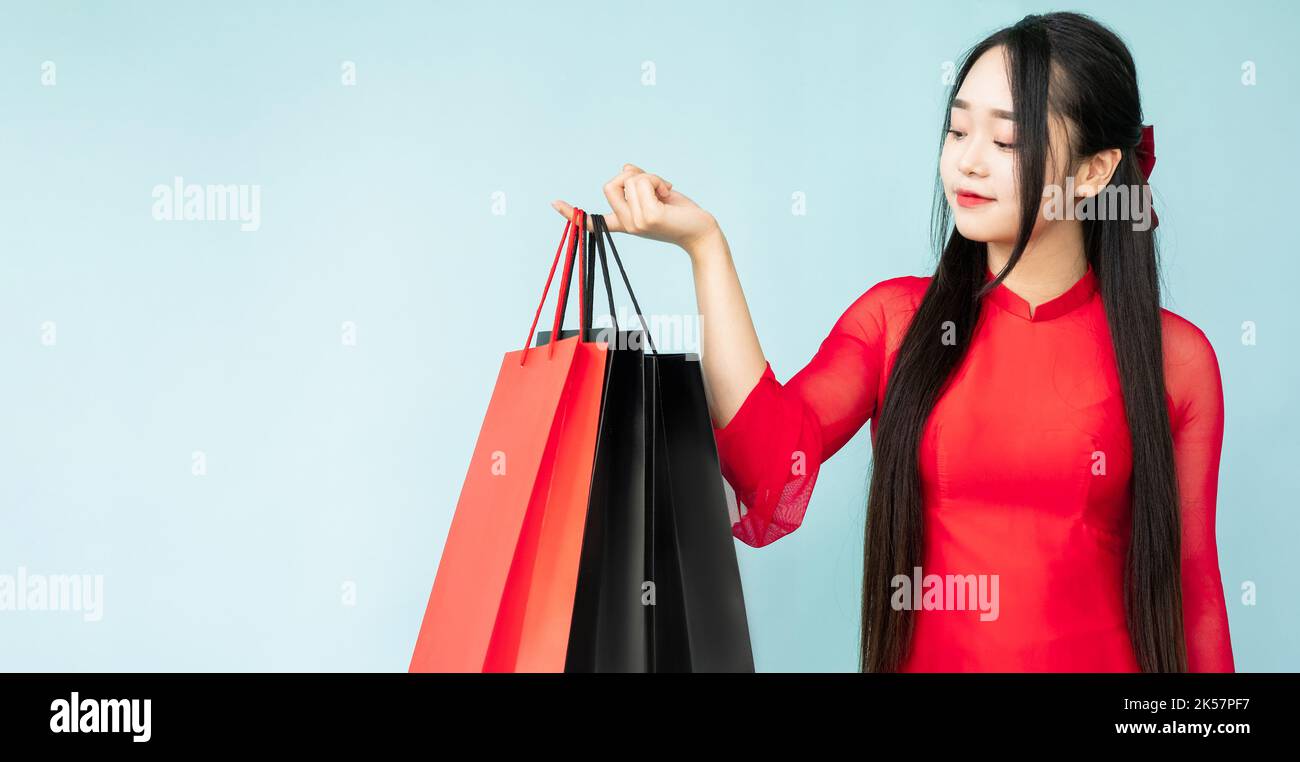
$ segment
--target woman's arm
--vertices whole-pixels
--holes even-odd
[[[716,427],[725,427],[733,418],[764,372],[767,362],[761,348],[726,240],[719,229],[716,235],[699,242],[691,253],[697,303],[703,321],[701,357],[710,412]]]
[[[611,232],[622,232],[676,244],[686,251],[692,262],[698,310],[702,325],[701,358],[710,413],[716,425],[725,426],[736,413],[765,370],[766,363],[725,237],[713,216],[672,187],[671,183],[629,164],[602,189],[614,213],[606,222]],[[567,218],[572,219],[572,206],[557,200],[553,206]]]
[[[1189,672],[1234,672],[1234,662],[1216,540],[1216,513],[1219,469],[1224,431],[1224,401],[1219,366],[1212,345],[1196,325],[1167,312],[1165,331],[1166,375],[1176,408],[1172,424],[1181,519],[1181,574],[1184,628]]]
[[[802,520],[821,465],[855,434],[874,411],[885,345],[885,305],[906,294],[900,282],[879,283],[850,306],[823,341],[814,358],[785,385],[778,382],[761,349],[726,240],[713,217],[671,187],[670,183],[628,164],[604,189],[616,219],[607,219],[611,229],[678,244],[691,257],[703,339],[701,351],[705,385],[723,475],[733,488],[742,507],[741,519],[733,526],[733,535],[751,546],[764,546],[795,530]],[[571,218],[572,206],[556,201],[557,210]]]

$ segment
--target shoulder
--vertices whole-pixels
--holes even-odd
[[[924,295],[930,281],[929,277],[900,276],[880,281],[873,285],[851,303],[836,322],[827,339],[850,337],[868,347],[885,351],[897,345]]]
[[[1191,321],[1165,308],[1161,308],[1161,320],[1163,359],[1166,386],[1176,419],[1190,413],[1222,410],[1222,384],[1217,354],[1205,332]]]
[[[1217,358],[1211,342],[1203,331],[1191,321],[1165,308],[1161,308],[1161,326],[1163,347],[1166,367],[1179,368],[1190,365],[1203,370],[1212,364],[1217,366]]]
[[[874,301],[886,306],[905,308],[909,306],[914,308],[920,301],[928,287],[931,280],[930,276],[909,276],[905,275],[882,280],[869,288],[859,299],[859,301]]]
[[[929,285],[931,277],[909,276],[899,276],[877,282],[854,300],[845,311],[840,320],[841,327],[881,328],[890,323],[909,316],[917,309]]]

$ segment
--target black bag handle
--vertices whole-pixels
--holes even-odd
[[[604,247],[599,245],[600,235],[597,230],[591,230],[591,236],[588,240],[588,254],[591,258],[590,266],[586,272],[595,273],[595,253],[599,249],[601,256],[601,275],[604,282],[604,297],[610,305],[610,323],[614,328],[614,335],[619,335],[619,320],[614,314],[614,290],[610,286],[610,263],[604,259]],[[586,298],[586,321],[591,329],[591,312],[594,308],[593,297],[594,285],[589,285]],[[589,277],[587,282],[592,283],[596,282]],[[591,226],[595,227],[594,221]]]
[[[586,252],[587,256],[586,307],[586,325],[582,327],[586,340],[591,340],[592,326],[594,319],[594,274],[596,270],[596,262],[597,250],[599,248],[600,265],[608,306],[610,318],[616,338],[619,333],[607,262],[603,246],[598,246],[598,239],[599,233],[593,229],[588,235]]]
[[[646,321],[635,295],[603,215],[595,214],[590,214],[596,234],[596,242],[600,257],[606,287],[611,303],[611,320],[613,320],[612,292],[610,290],[609,272],[604,243],[607,238],[610,249],[636,313],[644,330],[646,340],[654,354],[659,354],[654,344]],[[587,310],[586,317],[590,329],[591,310]],[[615,330],[617,336],[617,324]]]

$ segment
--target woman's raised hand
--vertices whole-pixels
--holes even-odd
[[[705,396],[715,426],[726,426],[758,382],[767,367],[731,256],[729,246],[714,217],[672,187],[672,183],[629,164],[604,186],[604,194],[614,213],[606,216],[608,229],[680,245],[691,259],[696,298],[702,324],[700,356],[705,380]],[[569,220],[574,216],[573,206],[556,200],[552,206]],[[588,220],[589,232],[594,225]]]
[[[606,224],[611,232],[622,232],[679,245],[689,252],[698,243],[720,230],[714,217],[681,193],[673,189],[670,182],[630,164],[625,164],[621,172],[604,185],[604,194],[613,211],[612,215],[606,215]],[[557,199],[551,205],[562,215],[571,220],[573,215],[573,206]],[[593,223],[588,219],[587,230],[594,230]]]

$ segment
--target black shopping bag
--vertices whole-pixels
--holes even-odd
[[[654,645],[655,671],[752,672],[754,668],[741,582],[713,431],[709,419],[699,358],[692,354],[657,354],[647,357],[653,367],[655,408],[654,511],[654,578],[662,583],[654,613]]]
[[[609,349],[590,500],[565,671],[582,672],[753,671],[752,651],[726,501],[697,355],[662,354],[655,350],[644,318],[603,217],[591,215],[596,231],[589,235],[585,314],[587,339],[607,342]],[[621,331],[617,325],[604,243],[607,239],[643,331]],[[591,324],[597,251],[599,255],[612,326],[593,332]],[[549,340],[548,332],[540,332],[538,345]],[[562,339],[577,331],[561,331]],[[647,343],[654,354],[642,351]]]

